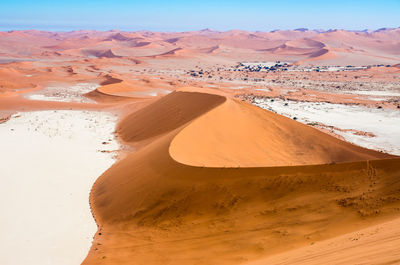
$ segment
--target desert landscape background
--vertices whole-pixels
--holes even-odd
[[[400,28],[358,31],[342,30],[310,30],[301,28],[296,30],[256,31],[233,30],[225,31],[205,30],[180,32],[125,31],[115,30],[106,31],[84,30],[64,32],[29,30],[0,32],[0,174],[3,184],[0,189],[1,220],[0,263],[7,264],[336,264],[400,264]]]

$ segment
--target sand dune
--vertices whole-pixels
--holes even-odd
[[[204,49],[206,53],[214,53],[221,49],[221,45],[217,45],[209,48]]]
[[[148,57],[154,58],[179,57],[179,58],[182,57],[186,56],[186,57],[195,55],[196,54],[191,51],[180,47],[178,47],[163,53],[149,56]]]
[[[308,48],[299,48],[291,46],[288,46],[287,44],[283,44],[279,46],[274,48],[263,50],[262,51],[272,52],[274,54],[283,54],[290,55],[288,54],[295,55],[306,55],[312,52],[313,50],[312,48],[311,50]]]
[[[321,61],[326,60],[333,59],[338,57],[338,54],[328,49],[324,48],[324,49],[319,50],[310,54],[308,59],[303,60],[298,62],[298,64],[301,64],[308,61]]]
[[[285,43],[277,47],[266,49],[260,50],[263,51],[268,52],[272,52],[273,54],[300,55],[309,55],[312,57],[317,57],[312,54],[318,53],[325,50],[324,47],[326,47],[324,43],[310,39],[306,39],[302,39],[286,41]]]
[[[208,154],[205,149],[212,153],[218,152],[217,161],[226,161],[227,153],[220,151],[226,142],[241,148],[228,153],[229,157],[235,157],[240,164],[242,158],[239,151],[246,151],[249,142],[251,152],[256,148],[251,146],[252,135],[245,139],[240,133],[248,124],[244,124],[241,117],[231,118],[241,114],[257,121],[249,130],[256,134],[271,127],[272,120],[277,119],[284,125],[280,128],[283,139],[263,137],[266,142],[261,149],[285,140],[284,134],[299,130],[303,134],[310,130],[295,122],[253,107],[218,96],[193,92],[175,92],[125,118],[119,126],[118,131],[125,141],[135,143],[152,138],[150,143],[113,166],[96,181],[90,199],[99,228],[88,256],[83,264],[128,264],[133,260],[138,264],[240,264],[361,228],[398,215],[399,184],[398,177],[400,170],[399,159],[392,159],[309,166],[233,168],[224,167],[210,168],[204,158]],[[343,148],[343,161],[385,158],[391,157],[376,152],[352,146],[313,131],[313,142],[327,141],[327,147]],[[173,159],[180,152],[189,152],[202,158],[203,165],[194,167]],[[185,141],[184,135],[197,125],[204,128],[195,134],[209,140],[206,147],[197,136],[194,141]],[[221,135],[217,123],[228,127],[227,132]],[[283,150],[275,156],[282,157]],[[332,151],[325,149],[327,155]]]
[[[84,52],[85,54],[93,56],[100,58],[115,58],[120,56],[115,55],[113,51],[110,49],[106,50],[88,50]]]
[[[318,50],[318,51],[311,54],[310,57],[313,58],[321,57],[325,55],[326,56],[330,51],[327,49],[320,49],[322,50]]]
[[[25,74],[15,69],[6,69],[2,68],[1,70],[0,68],[0,95],[10,95],[14,94],[15,90],[23,88],[33,88],[36,86],[27,80],[23,78]]]
[[[142,41],[140,42],[136,42],[131,45],[133,47],[142,47],[147,46],[151,44],[151,42],[146,41]]]
[[[105,39],[105,41],[117,40],[118,41],[127,41],[132,39],[120,33],[115,33],[117,34],[114,34]]]
[[[159,83],[154,83],[150,81],[148,82],[143,81],[141,82],[129,82],[123,81],[121,82],[109,84],[99,87],[96,91],[102,94],[116,97],[129,98],[141,98],[156,97],[160,95],[164,95],[170,93],[171,91],[163,88],[164,86],[157,84]]]
[[[310,39],[306,38],[303,39],[293,40],[286,42],[286,44],[292,46],[292,47],[305,48],[324,48],[326,45],[324,43]]]

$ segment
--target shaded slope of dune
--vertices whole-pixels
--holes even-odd
[[[107,93],[103,93],[101,90],[97,89],[95,89],[95,90],[88,93],[84,94],[84,96],[95,101],[99,103],[108,103],[125,101],[129,101],[136,100],[136,98],[126,97],[108,94]]]
[[[86,50],[82,52],[86,55],[94,56],[98,58],[116,58],[121,57],[114,54],[114,52],[110,49],[106,49],[108,50]]]
[[[301,48],[285,45],[287,44],[284,44],[274,48],[266,49],[261,50],[261,51],[270,52],[274,54],[291,55],[307,55],[313,52],[315,50],[312,48]]]
[[[400,243],[400,218],[360,230],[304,247],[280,254],[264,259],[246,264],[247,265],[279,265],[289,264],[293,265],[304,264],[309,265],[332,264],[338,265],[359,264],[398,264],[400,260],[400,252],[398,251]]]
[[[144,140],[173,130],[197,117],[221,103],[225,101],[225,98],[220,96],[208,94],[181,92],[174,92],[143,109],[128,116],[121,123],[117,129],[117,132],[121,135],[122,139],[128,142]]]
[[[333,52],[328,49],[325,48],[311,54],[310,57],[310,58],[317,59],[326,59],[336,57],[337,55]]]
[[[9,94],[14,94],[13,92],[18,89],[25,88],[31,88],[35,87],[35,85],[30,83],[26,78],[24,74],[21,72],[15,69],[9,68],[1,68],[0,71],[0,96],[3,96]]]
[[[331,60],[339,57],[339,55],[331,50],[327,48],[324,48],[308,55],[308,58],[296,62],[296,64],[302,64],[307,62],[322,61]]]
[[[113,166],[98,179],[93,187],[90,198],[92,210],[99,227],[90,252],[83,264],[241,264],[347,232],[399,215],[400,195],[400,159],[394,159],[311,166],[241,168],[219,168],[195,167],[176,162],[169,153],[171,143],[186,127],[202,122],[203,117],[213,114],[227,104],[224,97],[199,93],[175,92],[129,116],[121,124],[118,131],[125,141],[139,141],[154,137],[152,142]],[[205,137],[224,137],[216,133]],[[216,125],[211,123],[203,125],[211,127]],[[250,114],[256,110],[250,107]],[[244,126],[239,122],[236,127]]]
[[[160,53],[161,54],[149,55],[144,57],[155,58],[166,58],[173,57],[190,56],[194,56],[195,54],[189,50],[179,47],[168,51]]]
[[[118,33],[112,35],[105,39],[103,40],[106,41],[110,41],[114,40],[119,41],[127,41],[131,40],[131,38],[124,35],[118,32]]]

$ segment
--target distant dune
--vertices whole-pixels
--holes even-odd
[[[94,56],[100,58],[116,58],[120,56],[115,55],[113,51],[110,49],[106,49],[108,50],[86,50],[84,53],[88,55]]]
[[[236,61],[246,55],[259,60],[289,60],[300,63],[309,63],[310,58],[313,64],[325,64],[330,63],[342,65],[383,64],[396,64],[400,59],[399,47],[400,43],[400,28],[393,29],[383,29],[376,31],[350,31],[340,30],[320,31],[304,29],[266,32],[251,32],[236,30],[221,32],[209,30],[173,33],[149,32],[145,31],[133,32],[105,31],[106,32],[91,31],[56,32],[22,31],[1,32],[0,47],[7,55],[19,56],[23,54],[27,47],[34,54],[42,54],[47,57],[67,56],[71,57],[90,56],[101,58],[118,58],[116,51],[130,58],[147,56],[151,61],[155,58],[176,57],[183,60],[196,58],[200,54],[207,53],[211,56],[222,57],[226,60]],[[218,52],[222,47],[228,52]]]
[[[183,49],[179,47],[177,48],[176,48],[172,50],[156,55],[150,56],[151,57],[158,57],[173,56],[180,55],[186,52]]]
[[[127,41],[132,39],[128,37],[127,37],[124,35],[120,33],[115,33],[117,34],[114,34],[105,39],[105,41],[117,40],[118,41]]]

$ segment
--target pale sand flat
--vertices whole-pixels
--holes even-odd
[[[0,125],[0,140],[1,144],[0,161],[0,173],[2,185],[0,185],[0,207],[2,214],[0,221],[0,233],[2,239],[0,243],[0,263],[10,265],[28,264],[33,265],[54,264],[63,265],[80,264],[86,255],[92,242],[92,238],[97,228],[89,207],[89,193],[94,182],[99,175],[115,162],[113,153],[101,152],[101,150],[113,151],[119,148],[118,144],[113,135],[116,117],[111,114],[103,112],[75,111],[40,111],[16,114],[8,121]],[[106,146],[103,142],[109,142]]]

